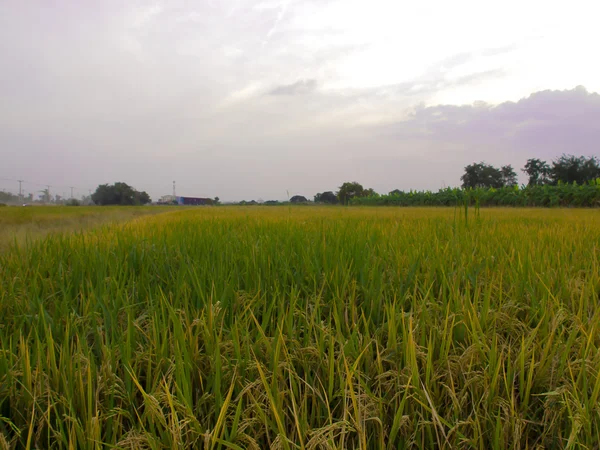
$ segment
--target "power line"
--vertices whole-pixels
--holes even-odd
[[[48,183],[39,183],[21,179],[16,179],[10,178],[0,177],[0,180],[12,182],[19,183],[20,191],[22,183],[31,185],[45,187],[49,187]],[[65,185],[57,185],[53,184],[49,185],[56,188],[66,188],[75,189],[79,191],[84,191],[89,190],[89,187],[85,187]]]
[[[14,188],[0,188],[0,192],[6,192],[18,197],[19,201],[23,201],[23,200],[27,192],[30,198],[37,194],[43,194],[39,196],[45,201],[51,201],[52,199],[51,190],[60,192],[59,188],[70,188],[71,199],[75,199],[75,190],[82,198],[86,198],[86,190],[91,198],[92,193],[92,189],[75,186],[49,184],[47,183],[38,183],[25,180],[21,178],[18,179],[14,178],[0,177],[0,181],[15,183]],[[18,183],[18,194],[15,193],[16,189],[16,183]],[[63,199],[68,198],[63,190]],[[35,187],[42,187],[46,189],[41,190]]]

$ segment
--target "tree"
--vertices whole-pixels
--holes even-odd
[[[362,197],[364,194],[364,189],[362,185],[355,181],[353,182],[346,182],[341,185],[337,194],[338,199],[342,204],[347,205],[352,198],[357,197]]]
[[[219,205],[220,199],[217,195],[214,199],[214,203],[215,205]]]
[[[503,166],[501,169],[502,181],[503,186],[507,186],[512,187],[517,185],[518,183],[517,179],[517,175],[511,165],[506,165],[508,166]]]
[[[595,157],[584,158],[583,156],[563,155],[557,159],[552,163],[552,167],[550,171],[550,177],[553,184],[558,184],[558,182],[572,184],[570,183],[584,184],[589,181],[600,177],[600,165],[599,160]]]
[[[373,196],[377,194],[372,188],[368,188],[363,191],[362,197],[369,197]]]
[[[595,157],[590,157],[583,163],[583,177],[586,182],[594,180],[600,178],[600,160]]]
[[[531,186],[548,184],[550,181],[549,177],[550,173],[550,168],[546,162],[536,158],[532,158],[527,160],[527,162],[522,170],[524,172],[528,175],[528,186]]]
[[[395,195],[397,196],[402,194],[402,191],[398,190],[400,189],[396,189],[391,191],[387,194],[391,196]]]
[[[136,193],[136,204],[144,205],[150,203],[151,199],[149,195],[144,191],[140,192],[135,191]]]
[[[483,162],[478,163],[474,163],[465,167],[465,173],[461,176],[462,186],[464,188],[499,188],[503,186],[503,176],[502,171],[494,167]]]
[[[88,205],[93,205],[93,201],[92,200],[91,195],[82,195],[80,202],[81,205],[90,206]]]
[[[39,191],[42,195],[40,196],[40,200],[46,203],[49,203],[51,200],[49,189],[48,188],[40,191]]]
[[[296,195],[292,197],[291,196],[290,202],[293,203],[307,203],[308,201],[306,197],[300,195]]]
[[[314,202],[317,203],[325,203],[334,204],[338,203],[338,199],[336,195],[331,191],[327,191],[322,193],[317,193],[314,197]]]
[[[15,195],[9,192],[4,191],[0,191],[0,200],[3,204],[14,203],[19,203],[20,199],[18,195]]]
[[[93,202],[98,205],[141,205],[149,203],[151,200],[149,195],[145,191],[140,192],[123,182],[118,182],[111,185],[106,184],[97,186],[98,187],[91,197]]]

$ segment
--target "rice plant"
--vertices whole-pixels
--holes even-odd
[[[35,206],[33,207],[8,207],[2,208],[0,216],[0,252],[6,251],[11,244],[21,244],[29,240],[36,239],[52,233],[88,229],[104,224],[121,222],[145,215],[161,213],[169,210],[169,207],[161,206],[139,207],[104,207],[100,208],[95,206],[70,207],[66,206]]]
[[[600,446],[600,217],[597,210],[477,209],[476,215],[451,208],[303,208],[225,207],[170,212],[72,234],[56,234],[0,254],[0,448],[191,448],[220,449],[593,448]]]

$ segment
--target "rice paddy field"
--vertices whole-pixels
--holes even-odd
[[[0,254],[0,448],[139,449],[351,449],[462,448],[467,449],[566,448],[591,449],[600,447],[600,211],[592,209],[498,209],[323,207],[217,207],[173,211],[72,233],[55,233],[17,245]]]
[[[93,206],[89,207],[49,206],[12,207],[0,207],[0,253],[7,250],[11,244],[24,244],[27,240],[38,239],[52,233],[68,231],[83,230],[93,228],[99,225],[126,221],[137,217],[159,213],[167,211],[169,207],[160,206],[140,207],[101,207]]]

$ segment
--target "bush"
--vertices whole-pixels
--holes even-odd
[[[351,204],[355,205],[376,206],[454,206],[464,203],[466,199],[469,205],[488,206],[555,207],[596,207],[600,206],[600,179],[579,185],[577,184],[535,185],[524,187],[479,188],[471,189],[448,188],[442,189],[437,192],[427,191],[416,191],[404,192],[396,190],[387,195],[374,195],[367,197],[359,197],[351,199]]]

